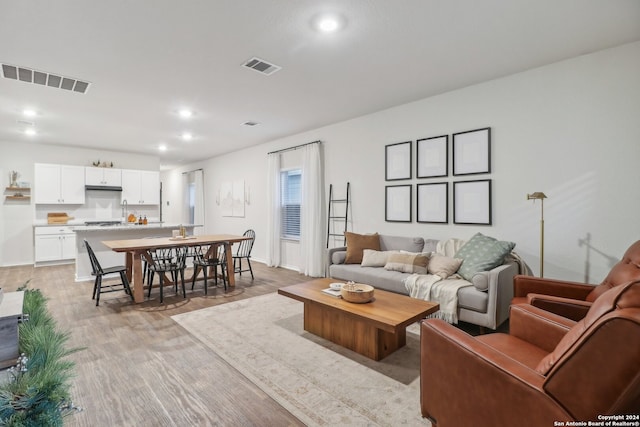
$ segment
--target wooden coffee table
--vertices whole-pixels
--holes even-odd
[[[380,360],[406,344],[406,327],[411,324],[439,310],[439,304],[416,299],[403,295],[376,289],[374,293],[374,300],[364,304],[351,303],[339,298],[325,294],[321,290],[328,288],[330,283],[342,281],[324,278],[281,288],[277,290],[279,294],[304,302],[304,329],[309,332],[375,360]]]

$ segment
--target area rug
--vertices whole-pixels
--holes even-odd
[[[305,424],[311,426],[365,425],[370,426],[430,426],[429,422],[421,417],[419,399],[419,329],[417,324],[411,325],[407,333],[407,345],[379,362],[374,361],[309,333],[303,330],[303,303],[275,293],[172,316],[175,321],[200,340]]]

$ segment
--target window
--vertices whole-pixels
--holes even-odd
[[[300,217],[301,195],[301,169],[281,171],[281,201],[282,205],[281,214],[281,229],[282,237],[288,239],[300,239]]]

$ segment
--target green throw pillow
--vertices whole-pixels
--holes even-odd
[[[500,265],[504,262],[504,258],[510,253],[515,246],[513,242],[502,241],[477,233],[465,244],[459,250],[454,257],[464,260],[457,272],[466,280],[471,281],[473,276],[479,272],[490,270]]]

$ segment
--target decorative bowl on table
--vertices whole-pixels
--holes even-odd
[[[374,292],[374,287],[370,285],[355,283],[347,283],[342,286],[341,291],[341,295],[344,300],[349,302],[356,303],[366,303],[370,302],[373,298]]]

